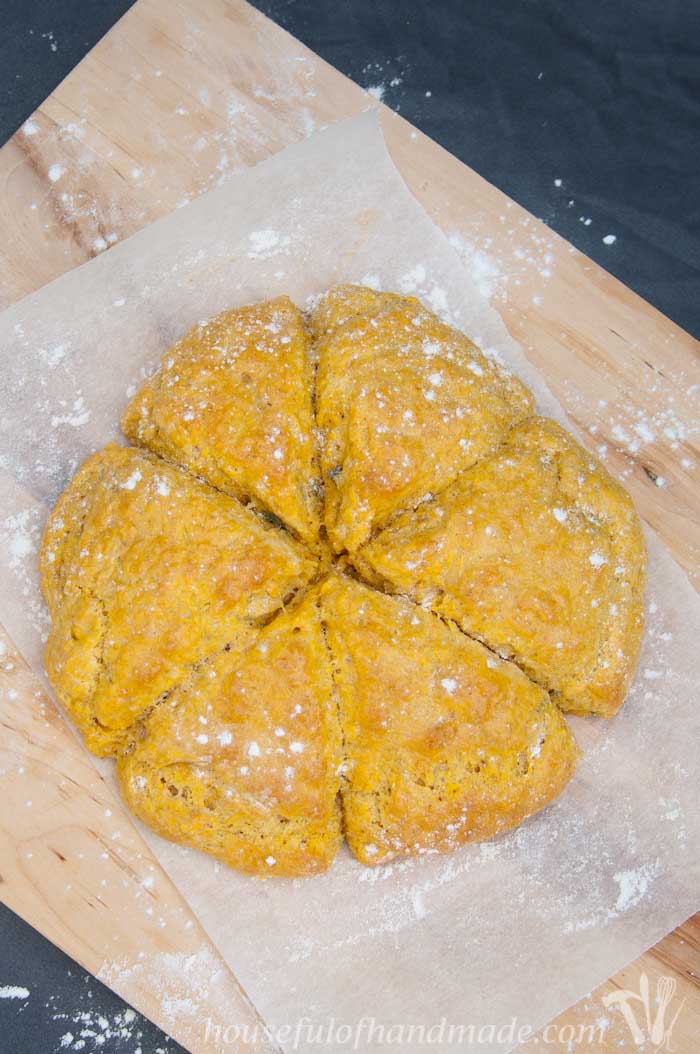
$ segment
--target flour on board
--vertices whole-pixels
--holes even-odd
[[[249,236],[249,246],[248,257],[252,259],[266,259],[286,251],[291,241],[290,237],[271,229],[262,229],[251,232]]]

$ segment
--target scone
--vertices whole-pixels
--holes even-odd
[[[331,577],[322,588],[322,608],[338,686],[345,756],[342,796],[345,835],[351,849],[362,863],[375,866],[399,855],[448,851],[470,841],[487,839],[520,823],[556,797],[572,776],[580,753],[565,721],[545,691],[533,683],[512,663],[503,661],[451,625],[403,599],[386,596],[349,579]]]
[[[197,474],[225,493],[251,503],[283,521],[298,537],[311,546],[317,543],[320,518],[320,479],[315,447],[312,402],[313,387],[308,335],[299,311],[287,297],[228,311],[192,328],[163,358],[159,369],[130,402],[121,423],[129,440]]]
[[[341,739],[329,661],[318,609],[318,593],[312,589],[298,605],[278,616],[243,654],[225,651],[203,664],[140,724],[134,745],[118,759],[118,775],[123,796],[133,811],[159,835],[210,853],[232,867],[257,875],[309,875],[328,868],[341,842],[341,818],[338,800]]]
[[[311,319],[318,362],[316,401],[318,425],[324,438],[321,454],[325,491],[325,525],[334,550],[353,552],[400,509],[411,509],[448,485],[464,470],[497,448],[513,425],[533,412],[533,396],[518,380],[491,361],[461,333],[444,324],[415,298],[379,293],[357,286],[339,286],[330,291],[317,307]]]
[[[371,867],[402,855],[442,852],[507,831],[554,800],[571,777],[580,754],[561,710],[611,716],[621,704],[633,675],[642,636],[645,551],[641,526],[627,493],[558,424],[535,416],[530,391],[412,298],[350,285],[329,290],[306,319],[286,297],[230,311],[194,328],[170,351],[124,413],[123,428],[139,449],[111,445],[84,463],[49,516],[41,552],[42,583],[52,621],[45,662],[50,682],[93,753],[116,756],[122,795],[136,814],[161,836],[206,852],[252,875],[315,875],[330,865],[344,837],[359,861]]]
[[[42,584],[53,621],[46,653],[46,670],[58,696],[96,754],[109,754],[127,743],[132,722],[187,676],[192,666],[226,646],[238,651],[251,641],[255,626],[278,609],[315,575],[316,560],[284,532],[267,524],[239,503],[164,462],[132,448],[112,446],[92,456],[76,474],[49,517],[41,553]]]
[[[381,586],[405,595],[458,622],[462,629],[505,657],[513,659],[567,711],[612,716],[622,704],[635,668],[641,644],[646,555],[640,522],[627,492],[555,422],[535,416],[514,429],[499,450],[463,473],[451,487],[410,515],[402,515],[357,554],[357,567]]]

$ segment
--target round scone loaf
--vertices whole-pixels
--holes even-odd
[[[442,852],[507,831],[551,802],[571,779],[580,753],[562,711],[611,717],[622,704],[635,669],[642,637],[646,548],[631,499],[598,462],[555,422],[536,416],[532,395],[520,382],[413,298],[348,285],[332,288],[306,317],[285,297],[226,312],[186,333],[130,403],[121,422],[131,446],[110,445],[85,461],[48,517],[41,553],[42,585],[52,619],[45,664],[56,694],[94,753],[115,758],[122,795],[135,814],[161,835],[255,875],[307,876],[328,868],[344,839],[359,861],[372,867],[402,855]]]

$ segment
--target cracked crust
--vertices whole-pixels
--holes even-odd
[[[518,380],[491,361],[462,334],[444,324],[415,298],[375,292],[358,286],[339,286],[330,291],[315,310],[310,323],[316,338],[318,365],[316,398],[318,422],[323,438],[321,459],[325,490],[325,526],[335,552],[355,551],[374,531],[400,510],[412,508],[453,481],[460,472],[496,448],[511,428],[533,411],[532,395]]]
[[[342,837],[339,802],[340,734],[329,661],[319,614],[317,590],[311,589],[301,601],[261,631],[255,643],[241,655],[226,651],[200,666],[190,679],[141,722],[132,748],[118,759],[118,775],[123,796],[136,815],[162,836],[210,853],[230,866],[255,875],[302,876],[325,871],[336,855]]]
[[[300,312],[286,296],[227,312],[194,327],[164,355],[159,370],[138,392],[123,414],[122,427],[129,440],[199,475],[220,490],[277,517],[309,546],[317,545],[320,520],[320,483],[315,446],[312,401],[312,366],[309,353],[309,339]]]
[[[87,745],[98,754],[111,754],[128,742],[132,722],[182,680],[191,666],[227,645],[237,651],[248,644],[259,622],[268,617],[314,576],[317,562],[285,533],[267,525],[247,509],[168,464],[132,448],[112,446],[92,456],[74,478],[52,512],[46,528],[41,555],[42,586],[53,618],[46,654],[46,670],[59,698],[85,736]]]
[[[122,794],[135,813],[161,835],[205,851],[251,874],[306,875],[328,868],[344,835],[360,862],[372,866],[400,854],[443,851],[511,828],[555,798],[572,775],[579,751],[558,708],[609,716],[620,706],[631,679],[641,643],[645,556],[641,527],[627,493],[558,424],[531,416],[531,393],[411,298],[343,285],[323,297],[307,322],[319,368],[314,376],[305,322],[287,298],[226,313],[190,331],[126,410],[126,433],[154,452],[111,446],[90,458],[76,474],[48,519],[41,555],[42,584],[52,618],[45,668],[59,697],[95,754],[117,755]],[[328,539],[318,533],[315,413],[320,424]],[[282,457],[266,441],[275,434]]]
[[[547,695],[511,663],[503,661],[456,628],[405,600],[383,595],[355,581],[333,577],[322,588],[322,608],[338,686],[346,755],[342,796],[346,839],[361,863],[374,867],[399,855],[449,851],[467,842],[487,839],[514,826],[556,798],[572,775],[580,753],[563,717]]]
[[[629,496],[604,468],[555,422],[535,416],[515,429],[498,452],[467,471],[444,493],[409,516],[401,516],[357,555],[357,569],[392,592],[404,593],[459,623],[463,630],[518,664],[537,682],[552,692],[563,710],[612,716],[624,701],[637,661],[642,639],[646,552],[641,526]]]

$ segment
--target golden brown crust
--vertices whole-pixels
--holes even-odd
[[[529,675],[553,693],[564,710],[610,716],[621,706],[633,674],[641,645],[646,555],[641,525],[629,497],[598,462],[553,421],[533,417],[516,428],[496,453],[465,472],[450,488],[410,516],[403,515],[363,549],[355,560],[359,569],[394,592],[405,593],[458,622],[463,629],[507,657],[513,657]]]
[[[83,733],[90,749],[100,754],[112,753],[128,741],[129,729],[140,714],[181,681],[192,665],[228,645],[238,650],[247,644],[257,623],[275,611],[316,573],[316,561],[285,533],[267,525],[247,509],[168,464],[132,448],[112,446],[92,456],[73,479],[50,515],[41,551],[42,583],[53,619],[46,654],[47,673],[59,697]]]
[[[123,796],[137,816],[164,837],[210,853],[229,865],[254,875],[301,876],[324,871],[334,859],[342,837],[338,801],[341,740],[328,656],[320,620],[317,593],[312,590],[299,605],[279,616],[242,655],[226,651],[200,666],[190,679],[142,721],[133,748],[118,760],[118,773]]]
[[[444,324],[415,298],[379,293],[357,286],[341,286],[331,290],[315,309],[311,324],[315,333],[318,364],[316,400],[318,424],[323,437],[322,462],[325,491],[325,525],[335,551],[353,551],[400,509],[411,508],[449,484],[463,470],[496,448],[513,425],[533,412],[532,394],[516,379],[487,358],[464,335]]]
[[[373,866],[400,854],[439,852],[509,829],[550,802],[571,778],[579,752],[559,709],[610,715],[620,706],[632,676],[641,642],[645,555],[640,523],[624,490],[556,423],[532,416],[531,393],[412,298],[341,285],[320,300],[307,325],[287,298],[226,313],[194,329],[177,344],[125,412],[124,429],[149,452],[110,445],[84,463],[49,516],[41,552],[42,584],[52,618],[45,667],[59,697],[95,754],[117,755],[121,790],[132,809],[157,832],[255,875],[307,875],[329,867],[343,834],[360,862]],[[325,483],[325,536],[319,525],[314,394]]]
[[[382,864],[396,856],[446,851],[470,841],[487,839],[520,823],[558,795],[572,775],[580,753],[564,719],[545,691],[535,685],[513,664],[501,660],[453,626],[403,599],[386,596],[349,579],[330,578],[322,590],[322,608],[338,684],[346,757],[342,794],[346,838],[354,854],[366,865]]]
[[[308,337],[300,312],[286,296],[223,313],[195,326],[164,355],[158,372],[143,386],[126,409],[122,421],[123,432],[134,443],[196,473],[216,487],[279,518],[310,546],[317,544],[320,519],[320,483],[315,446],[312,401],[312,371]]]

